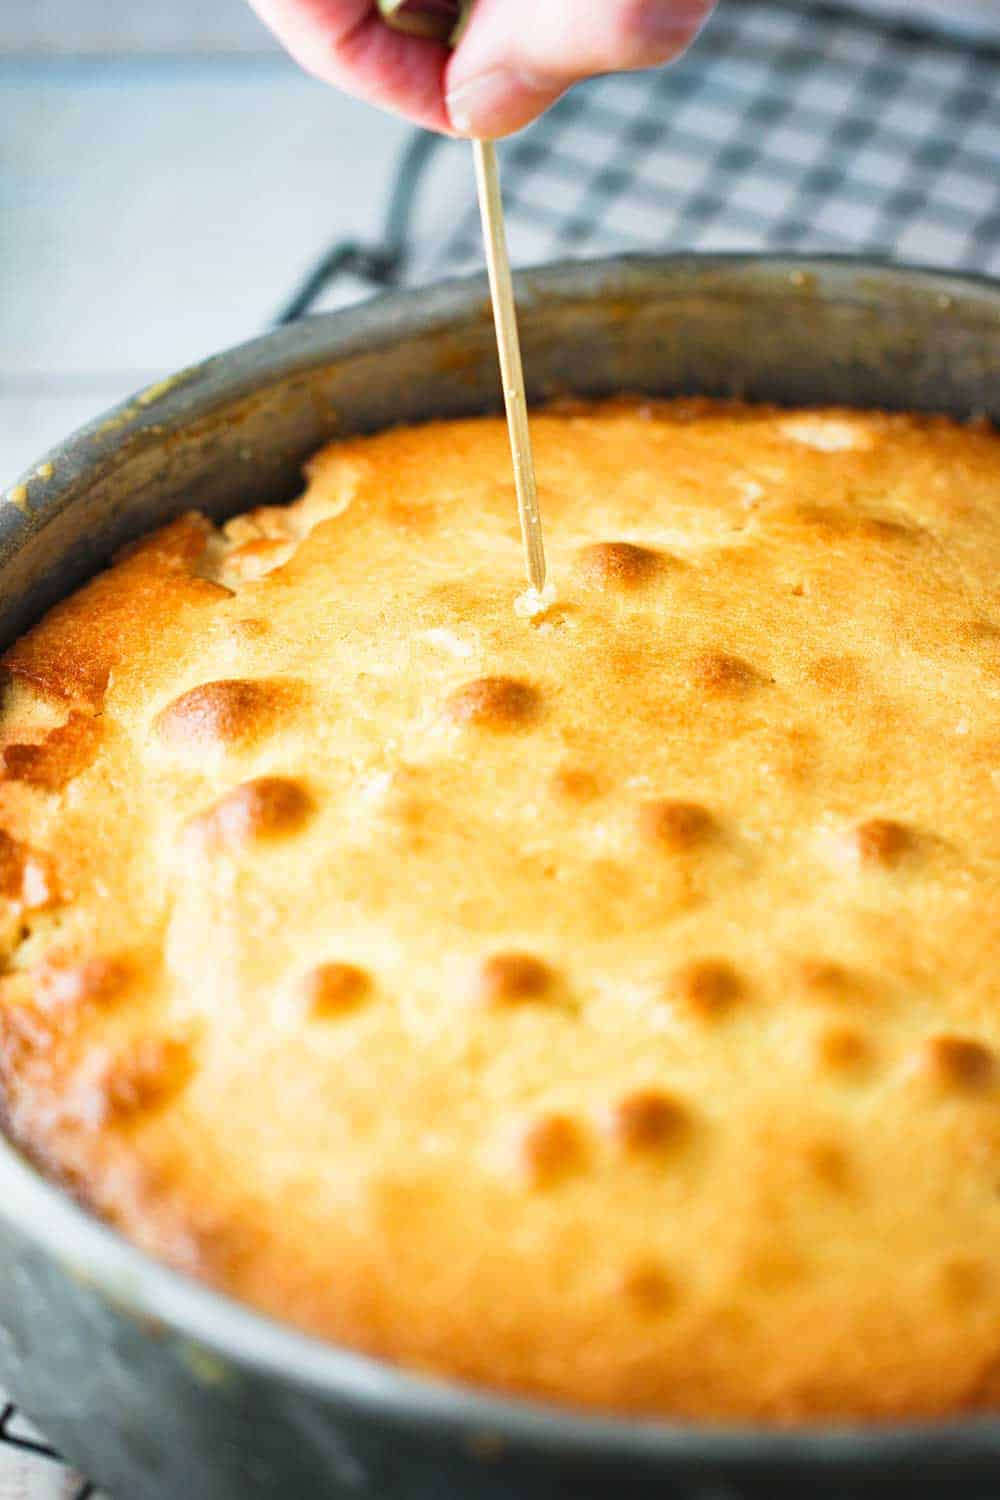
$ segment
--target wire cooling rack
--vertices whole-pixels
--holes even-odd
[[[801,4],[801,0],[726,0],[688,57],[666,71],[603,78],[575,89],[533,127],[502,147],[504,191],[512,256],[519,263],[637,249],[786,250],[851,253],[1000,273],[1000,43],[874,18],[844,4]],[[481,266],[482,250],[467,147],[417,132],[400,165],[384,238],[376,245],[340,244],[322,258],[280,314],[282,322],[329,303],[348,272],[372,287],[423,281]]]
[[[574,90],[539,122],[503,148],[503,172],[512,256],[522,264],[558,257],[606,254],[628,249],[783,250],[845,252],[1000,273],[1000,44],[872,18],[845,4],[802,5],[796,0],[727,0],[688,57],[665,72],[604,78]],[[390,188],[384,235],[377,244],[339,243],[324,252],[277,318],[289,321],[342,296],[349,277],[355,290],[427,281],[482,265],[479,225],[467,148],[415,131]],[[10,1404],[0,1408],[0,1447],[24,1462],[14,1495],[69,1500],[96,1500],[96,1490],[62,1468],[57,1455]]]

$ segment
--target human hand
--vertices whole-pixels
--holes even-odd
[[[499,137],[519,129],[543,112],[573,83],[595,74],[652,67],[670,61],[689,45],[712,9],[715,0],[477,0],[458,46],[453,52],[442,43],[393,31],[381,18],[373,0],[250,0],[251,4],[305,70],[351,94],[401,114],[430,129],[466,136]]]

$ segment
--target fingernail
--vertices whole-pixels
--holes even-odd
[[[646,44],[665,47],[682,46],[694,38],[705,24],[711,11],[711,6],[705,4],[680,13],[675,7],[658,7],[640,12],[637,24],[639,33]]]
[[[446,98],[446,108],[453,129],[461,135],[489,138],[504,135],[520,128],[536,115],[548,101],[550,91],[538,88],[524,75],[506,66],[499,66],[479,74],[449,89]]]
[[[449,90],[446,97],[446,108],[453,127],[461,133],[474,136],[489,134],[491,121],[499,110],[503,110],[512,91],[516,86],[516,79],[508,67],[496,67],[479,74]]]

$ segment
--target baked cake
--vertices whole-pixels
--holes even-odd
[[[711,1420],[900,1419],[988,1408],[1000,1399],[1000,440],[989,428],[883,414],[624,401],[553,409],[533,421],[554,601],[531,619],[513,608],[524,579],[505,428],[498,418],[435,424],[337,443],[313,459],[302,499],[213,526],[189,514],[135,546],[7,651],[2,719],[0,1081],[7,1131],[37,1162],[147,1251],[300,1328],[423,1371],[574,1405]]]

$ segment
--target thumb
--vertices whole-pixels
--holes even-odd
[[[452,128],[459,134],[489,137],[506,135],[524,126],[551,105],[572,83],[595,74],[656,66],[677,57],[695,37],[713,8],[713,0],[477,0],[461,43],[450,62],[446,77],[447,109]]]

